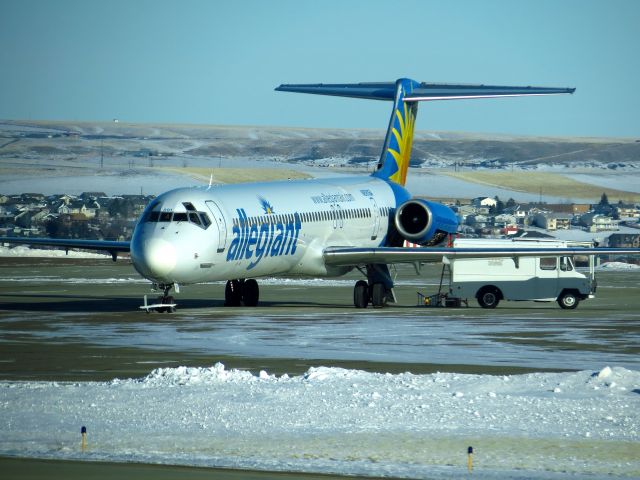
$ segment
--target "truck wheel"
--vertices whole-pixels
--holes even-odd
[[[483,308],[491,309],[496,308],[499,303],[500,299],[499,292],[496,288],[492,287],[483,287],[477,294],[477,300],[480,306]]]
[[[562,309],[576,309],[579,303],[579,299],[574,292],[570,291],[565,291],[558,297],[557,302]]]

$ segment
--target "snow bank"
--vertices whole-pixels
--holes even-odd
[[[622,262],[606,262],[597,267],[596,270],[601,271],[635,271],[640,270],[640,265],[630,264]]]
[[[640,372],[617,367],[605,367],[600,372],[544,373],[508,376],[468,375],[449,373],[392,375],[325,367],[311,368],[303,375],[291,377],[227,369],[219,363],[209,368],[158,368],[144,378],[82,383],[33,382],[0,382],[0,454],[12,456],[163,463],[272,470],[409,477],[448,478],[466,473],[466,448],[471,444],[475,448],[476,478],[556,478],[554,474],[640,475]],[[89,450],[80,451],[80,426],[88,426]]]
[[[48,283],[52,283],[57,285],[62,284],[84,284],[101,285],[124,284],[143,284],[150,285],[149,281],[141,277],[99,278],[75,277],[51,276],[32,276],[28,275],[20,276],[7,277],[1,278],[1,282],[12,283],[36,283],[41,284]]]
[[[0,257],[15,257],[19,258],[26,257],[42,257],[55,258],[59,257],[70,258],[98,258],[103,259],[111,257],[110,254],[92,253],[69,250],[68,256],[64,250],[58,249],[54,250],[44,249],[36,249],[25,246],[7,247],[0,245]]]

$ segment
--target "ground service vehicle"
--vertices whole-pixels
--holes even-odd
[[[576,270],[573,256],[560,255],[556,256],[532,257],[480,258],[444,260],[449,264],[451,274],[450,291],[448,296],[463,299],[475,298],[482,308],[495,308],[501,300],[523,301],[528,300],[547,302],[556,301],[562,309],[575,309],[580,301],[594,296],[596,285],[593,254],[588,256],[589,271],[588,276]],[[542,247],[548,249],[578,247],[582,246],[592,248],[593,244],[558,240],[492,239],[456,239],[453,247],[472,248],[490,248],[529,249]]]

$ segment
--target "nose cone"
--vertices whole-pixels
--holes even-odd
[[[140,274],[149,279],[160,282],[170,281],[170,275],[176,267],[177,256],[175,247],[169,242],[161,238],[150,238],[136,242],[134,237],[132,244],[132,260],[135,268]]]

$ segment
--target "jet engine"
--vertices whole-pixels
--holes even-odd
[[[448,207],[442,204],[421,199],[410,199],[397,208],[394,219],[395,227],[400,235],[405,239],[411,242],[419,244],[423,246],[433,246],[440,243],[450,234],[456,233],[458,225],[458,220],[456,214]]]

